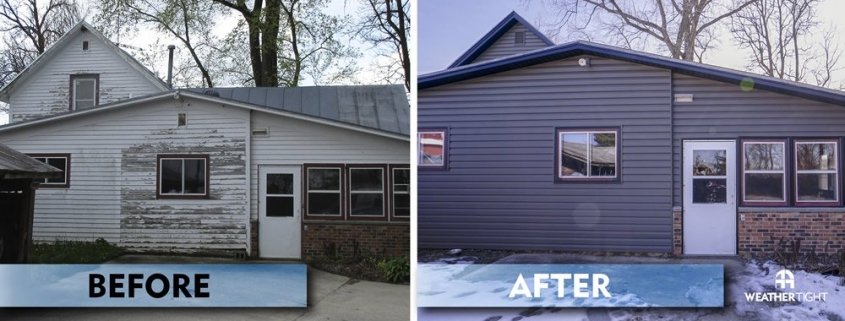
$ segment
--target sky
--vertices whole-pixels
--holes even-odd
[[[418,70],[420,75],[444,69],[490,30],[511,11],[515,11],[543,32],[541,21],[551,21],[550,12],[544,6],[542,0],[464,0],[460,1],[448,0],[418,0],[418,57]],[[721,30],[718,47],[709,51],[705,58],[705,63],[746,71],[747,56],[741,49],[734,45],[731,37],[726,30]],[[818,17],[822,25],[832,24],[839,30],[841,49],[845,52],[845,19],[841,18],[845,10],[845,0],[823,0],[818,7]],[[837,83],[845,81],[845,69],[835,74]],[[845,53],[840,63],[845,68]],[[557,44],[566,42],[554,38]]]
[[[362,55],[357,61],[361,69],[356,75],[357,81],[363,84],[374,83],[380,83],[382,78],[378,71],[367,66],[384,65],[389,62],[389,58],[375,54],[370,45],[363,43],[357,39],[349,39],[350,43],[359,49]],[[148,29],[140,29],[138,34],[131,37],[121,37],[120,44],[135,48],[146,48],[143,50],[156,50],[155,43],[158,39],[161,52],[166,52],[166,45],[171,44],[177,45],[176,55],[182,54],[188,55],[187,50],[180,50],[180,43],[176,38]],[[345,15],[356,16],[360,7],[364,3],[356,0],[330,0],[325,12],[334,15]],[[214,30],[217,35],[224,35],[237,25],[239,15],[233,14],[227,19],[218,22]],[[99,0],[78,0],[86,21],[92,22],[94,14],[92,7]],[[166,71],[167,63],[166,59],[162,59],[154,66],[145,66],[152,70],[157,71],[161,78]],[[7,113],[0,112],[0,125],[8,123],[8,117]],[[300,84],[304,86],[313,85],[312,80],[306,79]],[[116,42],[119,39],[109,39]],[[349,38],[344,35],[341,39]]]

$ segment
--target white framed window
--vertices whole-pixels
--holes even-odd
[[[410,194],[411,190],[410,177],[410,168],[392,167],[391,170],[392,184],[391,188],[392,194],[392,212],[394,217],[401,218],[410,218]]]
[[[385,217],[385,169],[383,166],[353,165],[349,165],[348,170],[349,188],[348,192],[349,196],[349,217]]]
[[[98,105],[99,83],[99,74],[78,74],[70,76],[70,110],[80,110],[94,107],[94,106]]]
[[[306,185],[306,216],[319,217],[331,217],[342,218],[342,189],[343,183],[342,181],[343,165],[305,165]]]
[[[209,179],[208,162],[209,159],[207,155],[158,155],[158,198],[178,198],[176,199],[205,198],[208,196],[208,183]]]
[[[447,162],[447,129],[418,129],[418,165],[420,168],[433,169],[445,169]]]
[[[786,140],[742,140],[742,147],[742,204],[759,206],[764,205],[774,205],[783,206],[787,204],[786,163]]]
[[[839,205],[839,192],[840,188],[838,151],[839,141],[835,139],[819,139],[815,140],[794,140],[794,158],[795,170],[794,183],[795,191],[795,205]]]
[[[556,129],[556,180],[561,181],[611,181],[618,179],[618,129]]]
[[[30,157],[61,170],[63,175],[61,177],[53,178],[48,178],[40,180],[39,179],[40,187],[57,188],[68,188],[70,181],[70,160],[71,162],[70,154],[29,154]]]

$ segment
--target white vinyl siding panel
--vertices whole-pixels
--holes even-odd
[[[101,237],[133,250],[180,251],[214,251],[245,250],[247,242],[247,199],[245,166],[249,111],[189,100],[184,102],[166,100],[64,121],[0,134],[0,142],[25,153],[68,153],[72,155],[70,189],[38,189],[36,196],[34,222],[34,240],[39,241],[70,240],[91,241]],[[209,199],[191,200],[156,199],[156,158],[158,154],[208,154],[210,159]],[[188,112],[190,126],[177,127],[178,112]]]
[[[504,57],[522,53],[538,49],[549,47],[545,42],[532,32],[525,26],[518,22],[506,32],[494,43],[476,58],[472,63],[476,63]],[[515,43],[516,32],[523,32],[525,37],[523,45]]]
[[[409,149],[411,144],[407,141],[402,141],[353,131],[345,129],[277,116],[254,111],[252,118],[252,128],[268,128],[267,135],[256,135],[251,138],[251,216],[254,221],[258,216],[258,165],[292,165],[337,163],[358,164],[410,164]]]
[[[22,83],[17,84],[10,97],[10,122],[16,122],[68,111],[69,106],[70,74],[99,74],[99,105],[160,92],[154,84],[120,57],[104,43],[88,33],[83,32],[70,39],[70,43],[32,74]],[[89,40],[89,50],[82,51],[82,40]]]

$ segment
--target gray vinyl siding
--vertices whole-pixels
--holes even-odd
[[[669,252],[672,238],[671,182],[670,97],[670,75],[668,71],[624,62],[594,57],[590,68],[579,67],[575,57],[426,89],[419,91],[418,110],[419,127],[449,127],[449,169],[444,171],[419,170],[418,225],[420,248],[445,248],[540,249]],[[621,181],[617,183],[554,183],[555,127],[621,127]]]
[[[506,32],[495,42],[487,49],[475,59],[471,63],[476,63],[508,56],[526,52],[547,47],[548,45],[521,23],[517,23]],[[525,45],[515,45],[515,32],[525,32]]]
[[[673,91],[677,94],[694,94],[693,103],[675,103],[673,111],[674,125],[673,129],[674,143],[673,153],[674,175],[674,206],[681,206],[682,202],[681,196],[682,140],[687,139],[737,139],[741,137],[839,137],[845,135],[845,107],[818,102],[796,97],[761,90],[743,91],[736,85],[675,73],[673,77]]]

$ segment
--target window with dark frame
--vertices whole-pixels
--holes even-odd
[[[99,74],[78,74],[76,75],[70,75],[70,86],[69,90],[70,94],[69,100],[70,110],[79,110],[91,108],[97,106],[99,103]]]
[[[208,196],[208,178],[209,174],[208,167],[208,155],[158,155],[158,194],[159,198],[204,198]]]
[[[410,217],[410,168],[392,168],[391,175],[392,173],[392,204],[393,216],[397,217],[406,218]]]
[[[557,157],[556,171],[557,179],[561,181],[572,180],[593,180],[597,181],[606,180],[614,180],[618,177],[617,173],[618,159],[618,130],[611,130],[557,129]]]
[[[447,162],[447,131],[444,129],[418,129],[418,166],[422,168],[437,169],[445,169]]]
[[[62,170],[62,177],[56,178],[49,178],[37,180],[40,184],[39,187],[58,188],[68,188],[69,184],[70,154],[29,154],[30,157],[54,167]]]
[[[834,139],[824,139],[804,140],[794,140],[793,151],[793,157],[795,171],[794,176],[794,189],[795,204],[805,206],[809,205],[824,206],[838,205],[840,188],[838,159],[839,141]]]
[[[742,203],[746,205],[762,206],[769,205],[787,205],[787,182],[786,184],[787,153],[785,140],[742,140],[742,149]]]
[[[342,217],[342,187],[343,167],[339,165],[335,166],[329,165],[305,165],[306,181],[306,216],[319,216]]]
[[[348,168],[349,184],[349,217],[359,217],[385,217],[385,184],[384,175],[385,169],[382,167],[350,167]]]

